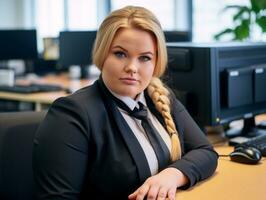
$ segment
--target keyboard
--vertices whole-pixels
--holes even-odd
[[[262,155],[266,157],[266,134],[262,134],[264,135],[260,135],[252,138],[245,142],[241,143],[234,147],[236,148],[240,146],[249,146],[254,147],[261,151]]]
[[[35,84],[23,85],[5,86],[0,86],[0,91],[5,92],[22,93],[31,93],[44,92],[61,91],[65,90],[64,88],[58,85],[44,84],[37,84],[33,83]]]

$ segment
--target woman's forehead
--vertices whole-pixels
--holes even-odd
[[[115,36],[111,45],[111,49],[112,48],[119,46],[127,49],[136,49],[136,50],[145,52],[148,51],[154,53],[156,50],[156,43],[154,37],[150,32],[143,30],[135,28],[123,28],[119,29],[115,35]]]

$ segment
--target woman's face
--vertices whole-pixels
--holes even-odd
[[[123,96],[128,96],[134,99],[140,93],[148,86],[152,77],[154,70],[156,62],[156,43],[152,35],[148,32],[139,29],[131,28],[121,28],[116,34],[110,48],[109,52],[105,61],[103,65],[102,72],[102,77],[104,82],[110,90],[111,89],[114,93]]]

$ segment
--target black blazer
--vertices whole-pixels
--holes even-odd
[[[140,186],[151,175],[145,155],[140,145],[124,119],[112,100],[101,91],[98,80],[93,85],[82,89],[75,93],[67,97],[60,98],[54,102],[44,120],[38,130],[34,142],[33,165],[35,181],[36,181],[35,194],[36,199],[112,199],[127,199],[127,196]],[[179,132],[182,150],[182,159],[168,165],[182,171],[189,179],[189,184],[183,188],[191,187],[199,181],[211,176],[217,167],[217,155],[207,140],[205,136],[192,119],[184,107],[171,95],[171,102],[172,115]],[[155,116],[163,123],[163,119],[156,110],[150,98],[146,94],[145,96],[148,106]]]

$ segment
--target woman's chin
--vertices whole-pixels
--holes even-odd
[[[124,91],[120,93],[121,96],[125,96],[130,97],[133,99],[137,98],[135,97],[141,92],[136,91],[132,91],[126,90],[128,91]]]

